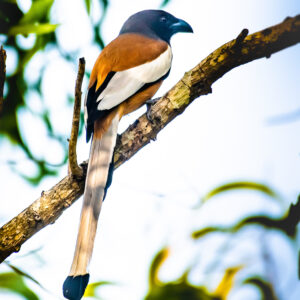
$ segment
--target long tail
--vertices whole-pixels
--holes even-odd
[[[72,300],[79,300],[83,295],[89,279],[87,268],[92,255],[98,220],[103,200],[105,196],[107,188],[111,180],[109,173],[113,171],[110,170],[112,158],[116,140],[118,124],[120,117],[118,113],[116,113],[110,123],[107,130],[103,134],[95,131],[92,143],[89,162],[88,166],[83,205],[81,213],[81,217],[75,252],[70,272],[63,285],[63,293],[66,298]]]

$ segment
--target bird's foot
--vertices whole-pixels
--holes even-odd
[[[151,113],[151,109],[152,105],[156,104],[160,98],[159,96],[158,98],[150,99],[149,98],[146,102],[147,110],[146,115],[148,120],[152,123],[153,123],[153,118]]]

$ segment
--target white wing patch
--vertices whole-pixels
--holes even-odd
[[[98,105],[98,110],[107,110],[112,108],[118,105],[138,91],[142,86],[148,83],[154,82],[166,74],[169,70],[171,65],[172,59],[172,52],[170,46],[168,46],[167,50],[154,60],[145,64],[122,71],[116,73],[112,78],[105,89],[102,92],[97,99]]]

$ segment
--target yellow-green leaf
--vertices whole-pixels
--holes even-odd
[[[18,274],[14,272],[8,272],[6,273],[1,273],[0,276],[0,289],[3,289],[19,295],[28,300],[39,300],[38,296],[26,285],[21,275]]]
[[[51,24],[48,23],[44,24],[35,24],[19,25],[12,27],[9,31],[9,35],[16,35],[18,34],[27,35],[31,33],[34,33],[39,35],[44,34],[50,33],[54,31],[58,25],[59,24]]]
[[[169,248],[164,248],[158,252],[154,258],[150,267],[149,276],[149,283],[150,287],[152,287],[158,285],[159,285],[160,282],[158,278],[159,269],[160,269],[162,265],[169,255]]]
[[[197,239],[202,237],[207,234],[209,234],[215,232],[225,232],[229,230],[227,228],[219,227],[205,227],[205,228],[192,232],[191,236],[193,237],[191,238]]]
[[[23,271],[17,267],[10,264],[11,263],[6,263],[6,265],[10,267],[13,271],[19,275],[20,275],[27,278],[35,283],[41,287],[42,287],[40,283],[30,275],[27,273]]]
[[[99,286],[111,284],[113,283],[106,281],[97,281],[99,282],[95,282],[90,284],[89,283],[85,291],[84,296],[85,297],[93,297],[99,299],[99,298],[96,293],[96,290]]]
[[[279,195],[272,189],[266,185],[261,183],[255,182],[241,181],[239,182],[233,182],[222,185],[212,190],[208,193],[202,198],[202,202],[205,202],[211,198],[221,193],[234,190],[241,189],[253,190],[261,192],[273,198],[280,199]]]
[[[37,1],[33,1],[31,6],[27,13],[23,16],[19,23],[21,25],[30,24],[38,22],[43,22],[45,17],[47,16],[53,4],[54,0],[35,0]]]
[[[85,0],[86,9],[88,13],[89,14],[90,14],[91,0]]]
[[[214,295],[217,297],[218,297],[223,300],[227,299],[227,297],[230,291],[234,285],[234,280],[237,273],[237,272],[243,268],[243,266],[236,266],[234,267],[228,268],[225,272],[225,274],[223,278],[215,291]]]

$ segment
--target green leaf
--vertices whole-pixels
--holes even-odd
[[[191,236],[193,237],[191,238],[197,239],[202,237],[208,234],[215,232],[227,232],[228,230],[227,228],[219,227],[205,227],[205,228],[192,232]]]
[[[152,287],[160,284],[160,282],[158,278],[159,269],[160,269],[162,265],[169,255],[169,248],[164,248],[158,252],[154,258],[151,264],[149,274],[149,283],[150,287]]]
[[[25,272],[15,266],[11,265],[11,264],[6,262],[7,267],[8,266],[17,274],[27,278],[28,279],[32,281],[42,288],[43,288],[41,284],[35,279],[32,276]]]
[[[144,300],[221,300],[221,298],[215,296],[210,294],[205,287],[200,287],[192,285],[188,282],[183,280],[184,279],[179,279],[179,280],[160,285],[161,286],[156,286],[150,289]]]
[[[266,195],[276,199],[280,199],[280,196],[272,189],[266,185],[261,183],[255,182],[242,181],[240,182],[233,182],[222,185],[212,190],[208,193],[202,198],[202,202],[205,202],[215,196],[221,193],[223,193],[229,191],[236,190],[240,189],[253,190],[264,193]]]
[[[99,286],[113,284],[113,283],[106,281],[97,281],[99,282],[95,282],[90,284],[89,283],[85,291],[84,296],[85,297],[92,297],[96,298],[100,299],[99,298],[96,293],[96,290]]]
[[[278,300],[278,299],[273,288],[271,284],[258,277],[247,278],[243,283],[246,284],[250,284],[256,286],[260,291],[263,297],[260,299],[265,300]]]
[[[188,278],[189,270],[185,271],[183,275],[180,278],[173,282],[164,283],[159,280],[158,275],[160,269],[162,265],[169,255],[169,248],[164,248],[158,252],[154,258],[150,267],[149,276],[149,290],[145,300],[180,300],[184,299],[195,300],[216,300],[220,299],[220,298],[210,294],[205,287],[200,287],[192,285],[188,282]]]
[[[160,5],[161,8],[165,7],[170,1],[171,0],[163,0],[163,1]]]
[[[232,226],[226,227],[219,226],[213,227],[206,227],[196,231],[191,234],[192,238],[197,239],[202,237],[207,234],[215,232],[225,232],[234,233],[244,227],[248,225],[254,225],[256,224],[267,228],[279,230],[286,234],[287,236],[291,237],[295,237],[297,224],[299,223],[300,209],[296,210],[296,209],[290,209],[290,213],[284,217],[276,219],[271,217],[262,215],[254,216],[250,216],[242,220],[236,224]],[[299,205],[297,206],[291,206],[291,208],[295,207],[299,209]]]
[[[45,22],[45,19],[49,13],[50,10],[53,4],[54,0],[37,0],[33,2],[29,10],[21,19],[19,23],[20,25],[23,24],[23,25],[28,24],[33,24],[39,22]]]
[[[25,299],[30,300],[39,300],[38,296],[26,285],[24,281],[22,276],[14,272],[6,272],[8,273],[4,273],[0,274],[0,289],[4,289],[19,295]]]
[[[88,14],[90,14],[91,0],[85,0],[86,9]]]
[[[12,27],[9,31],[9,35],[16,35],[18,34],[27,35],[31,33],[34,33],[39,35],[54,32],[58,24],[53,24],[47,23],[45,24],[35,24],[19,25]]]

